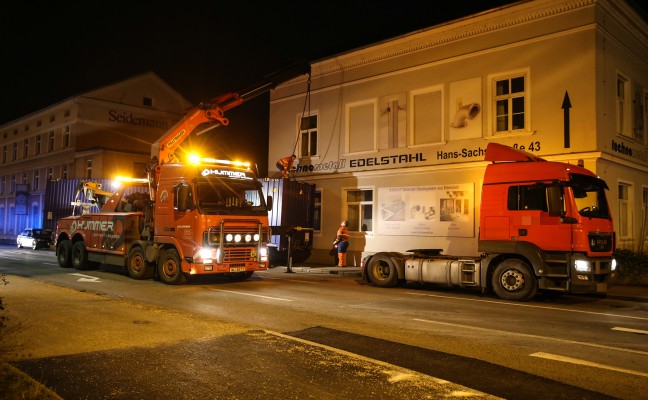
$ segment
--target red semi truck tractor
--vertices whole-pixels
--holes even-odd
[[[485,292],[493,291],[501,299],[520,301],[531,299],[539,291],[558,293],[606,293],[610,279],[614,277],[616,265],[613,255],[615,248],[615,234],[606,196],[607,184],[590,171],[576,165],[548,161],[529,153],[495,143],[488,143],[484,160],[492,162],[486,168],[482,190],[478,244],[479,256],[463,256],[443,255],[441,249],[412,249],[403,254],[396,252],[380,252],[365,257],[362,262],[364,280],[379,287],[391,287],[403,282],[432,283],[455,287],[478,288]]]

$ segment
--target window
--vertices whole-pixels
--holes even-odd
[[[641,224],[639,245],[638,252],[639,254],[643,254],[645,245],[648,238],[648,188],[644,187],[642,191],[642,213]]]
[[[39,155],[41,150],[41,135],[37,135],[35,139],[35,155]]]
[[[357,152],[374,150],[375,130],[375,112],[376,106],[375,102],[362,102],[364,103],[351,104],[347,105],[346,109],[347,117],[347,139],[346,152]]]
[[[314,116],[302,117],[300,123],[300,127],[301,157],[307,157],[316,156],[318,152],[317,143],[317,136],[318,120],[317,115],[312,115]]]
[[[143,97],[143,103],[142,101],[143,106],[152,107],[153,105],[153,99],[149,97]]]
[[[63,165],[62,167],[62,171],[61,178],[64,179],[68,179],[68,167],[67,165]]]
[[[355,189],[351,190],[347,190],[345,198],[346,202],[346,218],[349,222],[349,230],[357,232],[367,232],[373,230],[372,224],[373,220],[373,190],[369,189]]]
[[[49,118],[49,121],[50,123],[55,121],[55,115],[51,115]]]
[[[33,173],[33,179],[32,190],[38,190],[39,188],[40,174],[40,170],[35,170]]]
[[[17,155],[18,147],[17,142],[15,142],[13,143],[12,152],[12,161],[16,161],[17,159]]]
[[[4,194],[5,193],[6,183],[6,177],[4,176],[3,175],[0,179],[0,194]],[[0,218],[1,221],[4,218]],[[0,215],[2,215],[1,213]]]
[[[321,202],[322,195],[320,190],[316,190],[314,194],[313,203],[314,201],[314,210],[313,214],[314,216],[313,223],[313,227],[314,231],[321,231],[321,209],[322,211]]]
[[[54,131],[50,131],[49,133],[48,142],[48,152],[50,152],[54,150],[55,140],[55,136]]]
[[[65,126],[64,129],[63,133],[64,135],[64,148],[66,148],[70,146],[70,126]]]
[[[51,167],[47,167],[47,180],[53,180],[53,168]]]
[[[14,193],[16,185],[15,175],[11,175],[10,186],[10,193]]]
[[[631,121],[630,116],[631,108],[631,100],[629,96],[631,95],[630,84],[629,79],[621,75],[617,75],[616,91],[617,107],[616,113],[617,129],[617,133],[627,136],[630,136],[630,125]]]
[[[633,106],[634,111],[633,116],[633,139],[642,144],[644,143],[646,124],[646,97],[648,97],[648,93],[644,91],[642,87],[635,87],[635,93],[633,102]]]
[[[70,110],[68,109],[67,108],[64,112],[64,117],[69,117],[70,115]]]
[[[85,171],[85,179],[89,179],[92,178],[92,161],[93,160],[90,159],[86,160]]]
[[[397,95],[384,97],[379,100],[378,139],[378,149],[389,149],[407,147],[406,126],[406,120],[407,116],[406,107],[406,96],[404,93]]]
[[[3,146],[2,155],[2,162],[4,165],[7,161],[7,146],[5,145]]]
[[[23,159],[27,158],[29,154],[29,141],[28,139],[24,139],[23,152]]]
[[[443,107],[442,103],[443,95],[442,87],[433,87],[435,88],[424,89],[420,91],[412,93],[411,101],[413,110],[411,114],[412,144],[415,145],[438,143],[443,141],[443,120],[442,115],[443,111]]]
[[[28,183],[27,178],[27,173],[25,172],[23,173],[22,174],[22,184],[26,184]]]
[[[494,81],[494,100],[495,120],[495,133],[504,133],[526,129],[526,75],[518,75],[503,79],[499,78]]]
[[[618,183],[618,196],[619,218],[618,216],[619,229],[618,233],[620,238],[630,239],[632,236],[632,218],[631,195],[632,186],[625,183]]]

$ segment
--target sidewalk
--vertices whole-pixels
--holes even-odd
[[[607,294],[606,298],[616,300],[640,302],[648,303],[648,286],[631,285],[623,284],[613,284]],[[317,264],[306,264],[291,267],[291,273],[298,273],[323,274],[350,275],[356,275],[361,278],[362,272],[362,268],[352,266],[344,267],[340,267]],[[273,268],[289,273],[286,266],[278,266]]]

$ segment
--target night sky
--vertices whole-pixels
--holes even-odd
[[[6,123],[66,99],[152,70],[193,104],[225,92],[236,91],[256,82],[264,75],[298,60],[314,61],[512,2],[504,0],[437,2],[421,0],[327,1],[289,1],[257,2],[236,0],[186,1],[157,1],[64,2],[22,2],[13,6],[0,25],[0,40],[2,59],[0,124]],[[241,157],[258,163],[263,173],[267,162],[268,98],[267,94],[229,111],[230,125],[210,134],[209,143],[230,158]],[[249,138],[258,144],[253,148],[239,138]]]

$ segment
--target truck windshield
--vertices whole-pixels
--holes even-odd
[[[199,211],[203,214],[242,215],[256,215],[263,216],[267,215],[267,211],[260,187],[260,184],[255,180],[240,180],[225,178],[220,179],[211,179],[206,181],[198,182],[196,186],[196,201]]]
[[[573,191],[578,211],[581,216],[592,218],[610,219],[609,210],[605,191],[607,187],[606,183],[601,179],[589,176],[578,174],[571,174],[571,180],[570,185]]]

